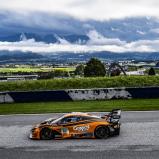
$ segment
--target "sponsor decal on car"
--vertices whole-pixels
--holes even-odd
[[[89,125],[84,125],[86,126],[75,126],[74,125],[73,130],[78,131],[82,131],[83,132],[89,130]]]

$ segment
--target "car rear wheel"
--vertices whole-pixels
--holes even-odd
[[[104,139],[108,138],[109,134],[109,128],[105,126],[98,126],[95,130],[95,132],[94,133],[96,138],[100,139]]]
[[[54,138],[53,131],[51,129],[47,128],[43,128],[40,133],[40,138],[43,140],[49,140]]]

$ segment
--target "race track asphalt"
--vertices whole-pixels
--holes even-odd
[[[0,159],[159,159],[159,111],[151,111],[149,112],[122,112],[122,117],[121,121],[122,123],[121,128],[121,132],[120,136],[112,137],[104,140],[90,139],[77,139],[57,140],[39,141],[35,140],[31,140],[28,138],[29,132],[32,126],[33,125],[51,117],[55,118],[62,114],[52,114],[30,115],[0,115]]]

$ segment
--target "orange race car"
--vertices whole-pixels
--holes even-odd
[[[119,120],[121,116],[121,110],[117,109],[114,109],[116,110],[112,110],[110,113],[103,115],[105,116],[97,116],[86,113],[72,113],[63,115],[63,116],[56,119],[48,119],[32,128],[30,136],[31,139],[44,139],[46,140],[51,139],[55,139],[76,138],[93,138],[104,139],[110,136],[115,135],[119,135],[120,131],[120,124]]]

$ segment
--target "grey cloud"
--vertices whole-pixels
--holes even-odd
[[[82,23],[69,16],[58,13],[54,14],[41,12],[34,12],[22,13],[10,11],[2,10],[4,11],[0,11],[0,27],[1,29],[5,29],[10,28],[10,30],[14,30],[16,33],[19,29],[19,32],[25,32],[25,27],[28,31],[30,28],[31,32],[33,32],[45,31],[51,33],[51,31],[61,30],[63,32],[69,32],[71,31],[73,33],[78,32],[79,34],[82,30]]]

